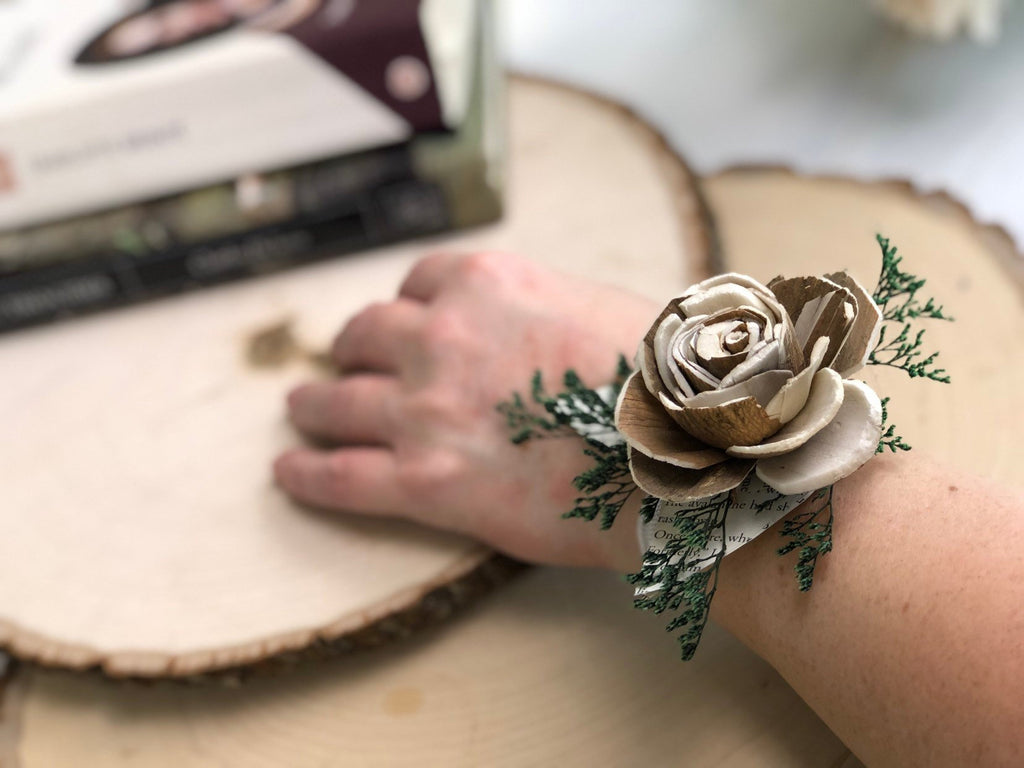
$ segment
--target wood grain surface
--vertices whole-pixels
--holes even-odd
[[[685,665],[658,618],[631,609],[630,588],[614,575],[588,571],[536,568],[450,622],[398,644],[301,667],[286,675],[254,678],[240,687],[188,687],[171,682],[134,685],[66,672],[42,671],[31,674],[19,715],[19,768],[76,768],[83,765],[158,768],[221,768],[225,766],[311,768],[620,768],[636,766],[831,767],[848,754],[844,746],[770,667],[717,627],[709,627],[697,658]]]
[[[119,684],[94,676],[43,670],[21,671],[4,713],[5,752],[23,768],[78,766],[366,766],[509,766],[801,766],[854,768],[860,764],[769,667],[713,625],[694,661],[683,665],[656,618],[631,611],[627,586],[610,574],[538,567],[452,621],[397,644],[295,669],[291,674],[251,680],[241,687]],[[1000,233],[976,225],[963,209],[945,197],[922,197],[904,184],[865,184],[835,179],[806,179],[778,169],[746,169],[708,179],[705,188],[722,240],[716,267],[742,270],[767,280],[777,273],[826,272],[847,266],[869,283],[879,262],[872,237],[877,230],[889,235],[959,321],[931,332],[954,379],[952,387],[915,380],[905,392],[897,377],[882,377],[875,386],[893,397],[893,419],[917,449],[1011,483],[1023,481],[1012,465],[1021,457],[1012,440],[1019,424],[1022,304],[1015,254]],[[548,97],[571,98],[544,86],[517,84],[513,89],[513,119],[530,107],[549,111]],[[623,120],[619,111],[582,99],[580,121]],[[995,311],[1004,330],[991,331]],[[590,190],[581,190],[576,205],[582,206]]]
[[[470,574],[493,555],[474,541],[393,520],[324,514],[297,507],[272,486],[271,459],[298,440],[284,417],[284,395],[293,385],[322,373],[310,351],[324,350],[345,319],[371,301],[391,298],[415,258],[432,249],[503,249],[527,253],[546,264],[659,296],[666,286],[684,286],[707,261],[710,240],[693,182],[681,160],[665,151],[654,131],[619,108],[567,89],[521,80],[511,87],[507,215],[500,224],[463,234],[352,256],[242,283],[0,337],[4,374],[0,379],[0,463],[5,502],[0,509],[0,643],[16,655],[54,666],[99,667],[112,675],[185,676],[262,661],[266,658],[353,637]]]

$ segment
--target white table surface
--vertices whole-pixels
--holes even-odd
[[[806,172],[842,173],[868,179],[896,177],[909,179],[925,191],[944,189],[965,203],[979,220],[1007,227],[1019,246],[1024,245],[1024,8],[1010,8],[1000,38],[990,47],[962,40],[940,43],[913,38],[878,17],[864,0],[506,0],[502,4],[507,63],[513,68],[578,84],[623,101],[658,126],[699,172],[711,172],[736,163],[783,163]]]

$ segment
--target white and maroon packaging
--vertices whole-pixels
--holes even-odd
[[[472,80],[479,0],[76,0],[5,0],[0,3],[0,229],[23,227],[217,183],[248,173],[290,167],[322,159],[405,142],[416,135],[457,129],[465,114]]]

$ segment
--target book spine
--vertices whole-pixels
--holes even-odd
[[[118,253],[27,269],[0,278],[0,331],[7,331],[81,313],[133,303],[142,300],[273,271],[298,264],[448,230],[452,220],[449,202],[438,183],[421,179],[408,179],[384,184],[361,195],[355,205],[309,215],[196,244],[185,245],[137,258]]]
[[[288,169],[244,176],[228,182],[71,219],[0,232],[0,276],[62,262],[115,254],[138,257],[254,230],[254,229],[358,206],[369,190],[420,176],[414,167],[408,143]]]

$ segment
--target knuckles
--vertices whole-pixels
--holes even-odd
[[[335,360],[341,362],[346,358],[349,350],[361,340],[366,338],[381,321],[388,311],[390,304],[385,302],[375,302],[370,304],[351,317],[332,342],[331,353]]]
[[[421,456],[409,457],[400,461],[397,473],[397,480],[405,495],[409,498],[426,504],[431,500],[439,502],[453,497],[464,483],[465,477],[465,460],[454,453],[435,450]]]
[[[464,277],[477,277],[489,279],[500,279],[504,272],[516,263],[517,257],[493,251],[481,251],[466,255],[458,265],[458,272]]]
[[[427,319],[421,330],[421,346],[431,355],[437,357],[445,356],[454,350],[465,350],[475,346],[473,342],[475,337],[474,326],[464,311],[454,307],[436,308]]]
[[[359,479],[355,467],[344,453],[337,453],[331,455],[325,463],[323,471],[324,473],[323,484],[330,497],[343,502],[348,496],[351,489]]]
[[[457,267],[457,273],[464,281],[486,287],[499,288],[511,286],[523,289],[533,288],[539,277],[537,266],[525,258],[514,254],[497,251],[482,251],[466,255]]]
[[[407,397],[402,410],[403,420],[407,423],[424,425],[432,429],[442,426],[458,426],[466,420],[468,412],[467,405],[455,390],[431,388]]]

